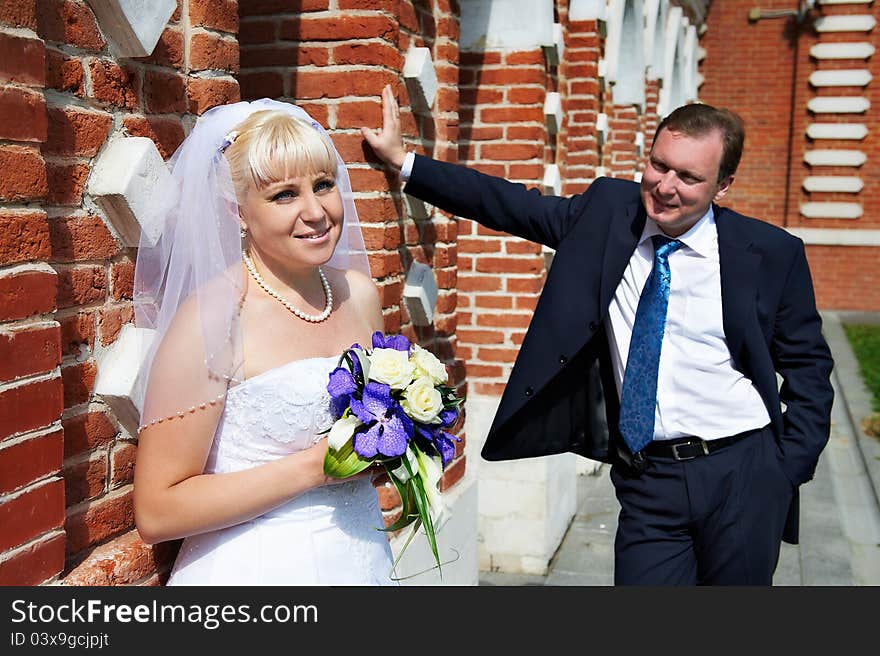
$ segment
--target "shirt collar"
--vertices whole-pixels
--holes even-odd
[[[715,227],[714,211],[711,203],[706,213],[688,231],[677,238],[680,242],[699,255],[705,257],[710,257],[713,251],[717,253],[717,231]],[[662,235],[663,233],[654,221],[648,218],[639,241],[639,245],[656,235]]]

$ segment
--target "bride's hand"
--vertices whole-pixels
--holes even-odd
[[[398,170],[402,167],[406,155],[401,134],[399,107],[389,84],[382,89],[383,127],[375,131],[365,127],[360,128],[363,137],[382,161]]]
[[[328,438],[324,437],[308,449],[312,451],[316,460],[317,468],[318,486],[342,484],[349,481],[367,478],[374,482],[385,472],[384,467],[378,464],[370,466],[355,475],[344,478],[324,475],[323,464],[328,447]]]

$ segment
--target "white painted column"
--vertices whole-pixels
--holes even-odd
[[[468,469],[476,468],[479,482],[479,565],[481,570],[515,573],[544,574],[576,511],[576,455],[568,454],[499,462],[484,461],[479,455],[498,405],[498,398],[471,395],[467,401],[467,419],[466,424]]]

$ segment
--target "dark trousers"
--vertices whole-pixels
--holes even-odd
[[[785,518],[795,490],[780,467],[781,455],[770,429],[766,428],[707,455],[680,462],[671,457],[650,456],[647,468],[640,473],[618,464],[611,468],[611,477],[621,506],[615,543],[615,585],[771,585],[778,559]]]

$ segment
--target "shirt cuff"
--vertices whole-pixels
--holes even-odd
[[[413,168],[415,157],[415,153],[411,151],[407,152],[399,173],[400,177],[403,182],[408,182]]]

